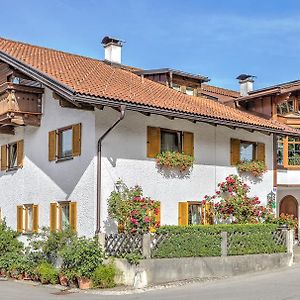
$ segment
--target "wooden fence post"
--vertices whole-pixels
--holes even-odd
[[[151,258],[151,236],[148,232],[147,234],[143,234],[142,245],[142,251],[143,257],[147,258]]]
[[[293,255],[294,239],[294,230],[286,230],[286,243],[287,253],[292,253]]]
[[[223,257],[228,255],[228,236],[227,232],[221,232],[221,239],[222,237],[221,244],[221,256]]]

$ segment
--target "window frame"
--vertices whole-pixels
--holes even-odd
[[[24,233],[29,233],[27,234],[33,233],[34,216],[33,209],[34,204],[23,204],[23,222],[24,230],[23,228]],[[32,227],[30,231],[29,227],[29,208],[31,211],[31,221]]]
[[[276,104],[276,114],[282,116],[286,115],[290,113],[297,112],[299,113],[299,101],[297,96],[295,95],[293,95],[288,99]],[[293,106],[293,109],[291,110],[286,111],[288,112],[282,113],[279,109],[280,105],[281,105],[285,104],[287,108],[288,106],[288,102],[292,102]]]
[[[256,159],[257,161],[257,142],[248,141],[244,140],[240,140],[240,161],[244,161],[242,160],[241,159],[241,148],[242,148],[241,146],[244,142],[244,144],[248,143],[246,144],[251,144],[253,145],[252,158],[250,161],[251,162],[255,161]]]
[[[13,142],[6,145],[7,149],[7,171],[13,171],[18,169],[18,141],[14,142]],[[16,148],[16,155],[14,163],[16,165],[12,166],[11,165],[11,153],[10,148],[13,146],[17,147]]]
[[[183,131],[173,130],[172,129],[160,128],[160,153],[164,152],[165,151],[170,151],[168,150],[163,150],[162,147],[162,133],[164,132],[169,133],[176,134],[178,139],[178,150],[174,152],[177,152],[182,153],[183,149]]]
[[[58,211],[58,230],[60,231],[65,230],[68,228],[63,228],[63,207],[68,207],[69,211],[68,221],[69,225],[68,223],[69,228],[71,225],[71,211],[70,213],[71,207],[71,201],[59,201],[58,203],[57,201]]]
[[[293,165],[289,164],[289,145],[292,144],[300,144],[300,140],[298,141],[289,141],[289,137],[288,136],[284,136],[282,140],[283,140],[283,164],[281,165],[280,166],[277,162],[277,168],[280,169],[300,169],[300,164],[297,164]],[[278,149],[278,141],[276,144],[277,149]],[[276,158],[277,156],[277,151],[276,152]]]
[[[73,141],[72,141],[71,154],[72,155],[66,156],[62,156],[62,148],[63,144],[62,141],[63,137],[63,133],[70,130],[72,134],[72,140],[73,140],[73,126],[71,125],[69,126],[65,126],[67,127],[60,128],[56,130],[57,140],[57,161],[61,161],[66,160],[73,159]]]

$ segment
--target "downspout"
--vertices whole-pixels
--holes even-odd
[[[106,136],[124,119],[125,115],[126,106],[121,104],[120,109],[120,115],[117,121],[99,138],[97,148],[97,205],[96,226],[96,234],[100,233],[101,229],[101,220],[100,216],[101,210],[101,194],[102,188],[101,184],[102,180],[101,175],[102,166],[101,162],[102,152],[102,143]]]

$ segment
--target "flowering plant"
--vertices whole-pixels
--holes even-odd
[[[261,161],[241,161],[237,166],[237,168],[239,172],[245,172],[250,173],[255,177],[261,177],[267,170],[267,168],[265,162]]]
[[[193,157],[182,152],[183,153],[171,151],[164,151],[166,152],[159,153],[156,157],[156,161],[158,166],[168,168],[166,169],[176,168],[180,170],[180,172],[183,172],[187,170],[193,166],[194,159]]]
[[[235,223],[256,223],[265,221],[266,219],[270,219],[273,214],[272,208],[269,206],[265,207],[261,205],[258,197],[249,197],[248,193],[250,190],[249,186],[242,181],[237,175],[230,175],[226,177],[225,181],[218,184],[218,188],[219,188],[216,192],[216,200],[214,205],[216,217],[222,221],[230,219]]]
[[[297,218],[293,215],[292,215],[281,213],[279,217],[275,218],[274,217],[273,223],[275,223],[279,225],[287,225],[289,229],[292,229],[296,230],[298,226],[298,222]]]
[[[145,232],[154,231],[160,226],[159,217],[159,202],[143,196],[143,191],[140,186],[136,186],[129,188],[127,186],[123,181],[119,180],[116,184],[115,190],[113,191],[108,199],[108,212],[109,216],[117,221],[119,226],[125,230],[132,233],[140,232]]]

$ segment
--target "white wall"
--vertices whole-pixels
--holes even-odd
[[[114,230],[115,226],[107,217],[107,209],[106,200],[113,189],[115,181],[121,178],[130,186],[137,184],[143,187],[145,195],[161,201],[162,211],[162,224],[177,224],[178,217],[177,213],[179,201],[201,200],[205,194],[214,194],[218,182],[224,180],[227,175],[236,173],[236,168],[230,166],[230,138],[237,138],[266,144],[266,157],[269,170],[263,177],[262,182],[245,179],[252,187],[251,194],[259,196],[265,203],[267,194],[271,192],[273,186],[272,161],[272,137],[239,129],[233,130],[222,126],[217,127],[202,123],[195,124],[184,120],[170,120],[164,117],[152,115],[148,117],[138,113],[128,111],[124,120],[106,138],[103,143],[102,196],[101,217],[103,230],[109,231]],[[119,117],[117,112],[108,108],[101,111],[92,112],[61,108],[53,98],[50,90],[46,89],[43,99],[43,107],[44,113],[41,126],[37,128],[29,127],[18,128],[15,136],[0,135],[0,145],[24,139],[25,159],[23,168],[13,172],[0,172],[0,207],[10,226],[16,229],[16,206],[20,204],[34,203],[40,205],[39,216],[41,226],[49,226],[49,202],[67,200],[78,201],[78,228],[79,234],[91,235],[95,232],[96,198],[96,146],[98,138]],[[155,159],[149,159],[146,154],[147,144],[147,126],[156,126],[164,128],[194,132],[195,148],[195,165],[189,176],[181,176],[169,177],[156,168]],[[72,160],[58,163],[48,161],[48,131],[80,122],[82,123],[82,155]]]
[[[296,184],[300,184],[300,170],[295,170],[279,169],[277,172],[277,183],[280,184],[291,185]]]
[[[170,120],[164,117],[158,116],[147,117],[135,112],[127,112],[125,119],[105,140],[103,144],[103,168],[102,172],[103,184],[102,199],[107,199],[114,186],[114,182],[120,178],[124,180],[127,185],[132,186],[136,184],[141,185],[146,195],[160,201],[162,213],[161,220],[163,224],[177,224],[178,212],[178,201],[202,200],[204,195],[214,193],[218,183],[224,180],[227,175],[237,173],[236,168],[230,166],[230,138],[234,138],[265,143],[267,164],[269,170],[263,177],[263,181],[252,181],[246,178],[246,182],[252,186],[251,194],[259,196],[263,202],[266,202],[266,195],[272,191],[273,183],[272,160],[272,137],[257,133],[251,133],[247,131],[238,129],[234,130],[222,126],[217,127],[202,123],[194,124],[188,121],[180,120]],[[147,126],[155,126],[164,128],[194,132],[195,152],[195,165],[189,176],[183,177],[168,178],[156,168],[155,159],[146,158],[147,142]],[[99,137],[104,131],[118,116],[117,112],[107,109],[96,112],[96,136]],[[106,203],[102,202],[101,219],[107,221]],[[111,223],[105,221],[103,225],[106,230],[111,230]]]
[[[27,126],[18,128],[15,136],[0,135],[0,143],[1,145],[24,139],[24,152],[25,156],[23,168],[16,171],[0,172],[0,206],[2,209],[2,214],[7,220],[8,224],[16,229],[16,206],[22,204],[28,204],[30,203],[39,204],[39,224],[43,226],[49,226],[49,208],[50,202],[69,200],[78,202],[78,228],[80,234],[85,234],[92,235],[95,230],[94,225],[95,215],[94,211],[95,193],[95,188],[94,184],[95,178],[94,160],[95,148],[94,112],[90,112],[71,109],[65,109],[60,107],[57,100],[53,99],[51,90],[46,89],[43,98],[43,110],[44,114],[42,118],[41,126],[37,128]],[[48,161],[48,132],[71,124],[82,123],[82,155],[71,160],[57,163]]]

